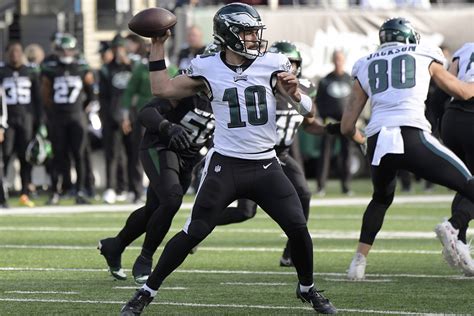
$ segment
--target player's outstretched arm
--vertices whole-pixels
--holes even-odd
[[[150,78],[152,94],[167,99],[179,99],[193,95],[206,89],[206,86],[203,80],[197,79],[192,79],[185,75],[181,75],[171,79],[168,74],[164,60],[165,54],[164,45],[171,33],[169,29],[164,36],[160,37],[152,38],[152,42],[149,61]]]
[[[457,99],[464,100],[468,100],[474,97],[474,83],[466,83],[460,80],[451,73],[444,69],[442,65],[438,63],[432,63],[429,69],[433,79],[438,86],[440,88],[447,93]]]
[[[363,136],[360,133],[356,127],[356,123],[368,99],[367,95],[360,85],[359,81],[355,79],[350,98],[349,103],[344,110],[341,122],[341,133],[347,137],[350,138],[359,143],[363,140]]]

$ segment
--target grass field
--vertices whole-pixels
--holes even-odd
[[[349,283],[344,277],[356,246],[361,220],[369,190],[364,182],[355,191],[359,193],[354,200],[345,198],[343,205],[330,205],[338,195],[316,199],[320,205],[312,207],[309,224],[314,243],[316,284],[343,314],[469,314],[474,312],[474,278],[462,277],[460,273],[449,268],[441,259],[441,247],[433,232],[433,227],[449,213],[449,192],[443,189],[424,202],[396,203],[389,210],[381,235],[368,259],[367,281]],[[41,214],[0,215],[0,315],[117,315],[123,303],[130,298],[136,287],[131,279],[124,281],[114,281],[108,274],[104,260],[95,248],[98,240],[115,234],[123,224],[129,212],[121,212],[53,213],[41,210]],[[152,305],[147,308],[145,315],[310,315],[313,311],[295,298],[296,276],[293,269],[279,267],[278,262],[285,239],[276,225],[260,209],[255,219],[241,224],[218,228],[182,266],[166,281]],[[139,252],[140,238],[123,255],[123,267],[129,270]],[[182,209],[176,217],[169,238],[183,226],[190,209]],[[75,211],[77,207],[67,206],[65,211]],[[193,199],[187,196],[186,203]]]

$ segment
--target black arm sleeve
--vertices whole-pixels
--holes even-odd
[[[151,132],[155,133],[159,133],[159,129],[160,125],[166,118],[162,115],[168,112],[172,109],[172,107],[169,101],[164,99],[154,98],[145,105],[141,110],[138,115],[138,120],[145,128]]]

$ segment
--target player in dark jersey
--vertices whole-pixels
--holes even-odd
[[[6,200],[6,196],[5,192],[3,178],[4,180],[3,163],[3,147],[1,145],[4,141],[5,132],[8,126],[7,121],[8,114],[4,91],[2,86],[0,84],[0,208],[8,208],[8,204]]]
[[[84,107],[94,99],[93,86],[93,75],[88,65],[81,61],[76,60],[76,54],[77,40],[71,34],[63,34],[58,41],[58,58],[45,63],[42,70],[41,85],[44,104],[49,108],[49,118],[52,129],[51,137],[54,155],[51,174],[52,182],[52,194],[47,204],[55,204],[59,203],[58,186],[58,175],[69,172],[66,162],[68,158],[68,147],[72,153],[77,176],[76,185],[76,204],[83,204],[88,203],[83,191],[84,181],[84,149],[87,130]]]
[[[34,68],[26,66],[23,61],[24,57],[22,45],[18,42],[10,42],[7,46],[7,50],[8,60],[7,64],[0,64],[0,84],[3,88],[5,92],[5,101],[7,105],[8,113],[8,128],[5,134],[5,140],[3,144],[4,154],[4,168],[7,169],[10,160],[13,154],[16,154],[20,162],[21,187],[20,204],[31,207],[35,205],[29,198],[29,189],[28,187],[31,182],[31,174],[32,166],[27,161],[25,157],[26,148],[41,120],[41,102],[40,98],[38,73]]]
[[[105,258],[112,276],[118,279],[125,279],[126,275],[121,268],[121,255],[125,248],[146,231],[146,236],[143,244],[141,253],[136,260],[132,272],[137,283],[143,283],[151,272],[153,254],[169,230],[173,218],[181,206],[183,196],[190,185],[192,169],[201,158],[199,152],[212,135],[214,128],[214,119],[209,102],[197,96],[193,96],[176,101],[172,101],[156,98],[143,107],[138,116],[138,120],[146,129],[141,145],[140,158],[146,174],[150,181],[150,185],[147,194],[146,204],[132,213],[127,220],[123,229],[114,237],[100,240],[98,247]]]

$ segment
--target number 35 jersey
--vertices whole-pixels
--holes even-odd
[[[33,68],[23,65],[18,68],[12,68],[11,66],[0,63],[0,85],[3,89],[5,93],[5,101],[8,107],[8,112],[11,116],[20,115],[24,115],[25,112],[29,112],[37,114],[37,111],[40,106],[39,91],[39,82],[37,74]]]
[[[84,77],[89,70],[89,66],[81,61],[70,64],[63,64],[55,60],[51,60],[44,64],[42,70],[42,75],[48,78],[52,84],[52,88],[53,111],[57,113],[75,113],[83,111],[83,103],[85,100],[85,94],[83,88],[83,83]]]
[[[358,60],[353,67],[352,76],[358,80],[364,90],[371,100],[371,119],[365,130],[367,136],[371,136],[379,132],[382,126],[388,127],[409,126],[431,131],[431,126],[425,116],[425,100],[427,96],[431,76],[429,72],[429,67],[432,62],[445,63],[445,58],[439,48],[421,45],[394,43],[385,43],[375,52]]]
[[[210,92],[209,96],[216,122],[214,137],[214,146],[216,151],[225,156],[246,159],[267,159],[275,156],[274,146],[277,138],[276,113],[276,99],[274,94],[275,80],[273,79],[275,74],[282,71],[290,71],[291,65],[287,57],[282,54],[267,53],[261,57],[258,57],[246,66],[237,67],[226,64],[220,54],[202,55],[198,56],[191,61],[191,65],[187,72],[189,77],[203,79],[207,84]]]

